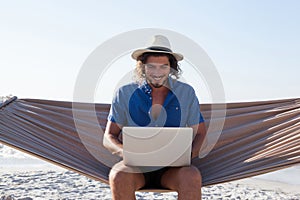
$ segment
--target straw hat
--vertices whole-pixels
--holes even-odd
[[[138,49],[133,52],[131,56],[132,56],[133,59],[137,60],[138,57],[144,53],[149,52],[161,53],[165,53],[173,55],[176,59],[178,61],[184,60],[183,59],[183,55],[180,55],[182,54],[172,52],[170,43],[167,37],[166,37],[162,35],[156,35],[152,37],[148,45],[147,46],[149,47],[142,49]]]

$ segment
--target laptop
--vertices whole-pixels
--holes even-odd
[[[125,165],[132,166],[175,166],[189,166],[191,163],[191,149],[193,137],[193,133],[192,128],[186,127],[172,128],[174,127],[122,127],[123,139],[123,160]]]

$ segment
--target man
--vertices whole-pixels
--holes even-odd
[[[177,63],[184,58],[181,54],[172,52],[168,38],[161,35],[155,35],[148,48],[136,50],[132,54],[132,58],[137,60],[136,73],[137,82],[121,87],[115,95],[108,118],[108,121],[104,136],[104,146],[110,150],[113,154],[123,157],[123,147],[120,135],[123,126],[139,126],[180,127],[184,127],[188,126],[193,128],[194,136],[192,147],[192,159],[198,157],[200,149],[206,134],[206,130],[203,118],[200,112],[199,103],[194,91],[192,87],[177,80],[181,71]],[[192,165],[183,167],[167,167],[153,171],[144,173],[137,168],[125,166],[122,161],[112,167],[109,176],[109,181],[112,193],[112,198],[116,200],[120,199],[125,200],[130,200],[135,199],[135,192],[141,188],[156,187],[169,189],[177,191],[178,195],[178,199],[192,200],[201,199],[201,188],[202,184],[201,175],[198,169]]]

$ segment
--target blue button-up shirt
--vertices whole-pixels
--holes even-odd
[[[182,127],[195,125],[204,121],[204,120],[200,112],[200,106],[194,90],[191,86],[185,83],[169,78],[169,91],[161,109],[159,116],[155,119],[153,119],[151,114],[152,102],[152,98],[151,94],[152,90],[148,83],[144,80],[143,84],[132,83],[121,87],[116,93],[113,100],[108,118],[108,120],[119,124],[123,126],[143,126],[156,127],[154,126],[163,127]]]

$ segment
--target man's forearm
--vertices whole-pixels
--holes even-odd
[[[206,136],[206,128],[204,123],[200,123],[200,124],[194,127],[193,127],[195,134],[196,132],[194,139],[193,138],[192,149],[192,158],[194,158],[199,156],[200,150]]]
[[[200,152],[200,150],[204,140],[204,137],[202,135],[198,134],[197,134],[194,139],[192,145],[192,158],[198,157],[198,156]]]
[[[121,142],[120,142],[118,138],[110,134],[106,133],[104,134],[103,145],[111,152],[113,153],[111,154],[117,155],[121,157],[123,157],[123,146]]]

